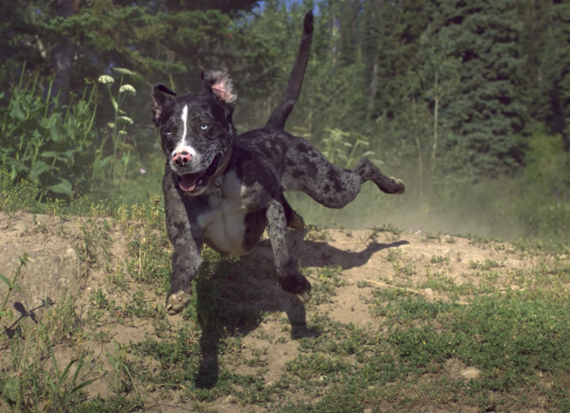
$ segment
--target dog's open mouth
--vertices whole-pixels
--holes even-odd
[[[205,187],[208,185],[211,178],[216,172],[218,167],[219,162],[222,156],[221,152],[215,156],[212,162],[209,167],[202,171],[197,173],[187,174],[180,176],[179,183],[179,187],[185,192],[191,193],[195,192],[200,188]]]

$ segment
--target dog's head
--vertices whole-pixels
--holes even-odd
[[[232,121],[232,116],[237,98],[229,74],[218,71],[204,71],[202,75],[204,90],[200,95],[187,95],[172,99],[166,95],[177,96],[174,92],[163,85],[154,86],[152,95],[153,121],[160,130],[162,147],[172,170],[179,177],[178,184],[181,190],[189,195],[196,196],[204,192],[212,180],[224,171],[231,155],[231,146],[235,131]]]

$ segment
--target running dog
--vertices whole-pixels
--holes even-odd
[[[238,98],[229,74],[217,71],[205,71],[202,75],[204,90],[195,96],[191,94],[171,99],[176,94],[163,85],[154,86],[152,95],[153,121],[160,130],[162,147],[167,159],[162,186],[164,191],[167,231],[173,245],[171,285],[166,304],[167,314],[174,315],[182,311],[190,301],[193,279],[197,276],[202,262],[201,251],[204,243],[223,255],[239,256],[248,253],[256,244],[267,227],[279,281],[283,290],[298,296],[302,301],[310,299],[311,285],[299,271],[296,260],[290,257],[286,242],[287,227],[302,228],[305,223],[288,204],[283,194],[286,190],[301,190],[325,207],[342,208],[355,199],[364,181],[373,181],[384,193],[399,194],[404,192],[405,186],[401,180],[386,176],[366,158],[362,158],[353,170],[342,169],[332,164],[310,143],[283,130],[285,123],[299,96],[312,42],[313,18],[311,11],[305,17],[301,43],[289,81],[280,103],[271,116],[265,127],[238,135],[231,119]]]

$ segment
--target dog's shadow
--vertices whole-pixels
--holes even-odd
[[[200,339],[201,359],[195,380],[197,388],[212,388],[218,382],[219,368],[218,360],[220,343],[226,338],[238,334],[244,336],[257,329],[268,313],[283,311],[287,315],[291,328],[291,337],[295,339],[318,336],[317,332],[307,328],[305,307],[299,300],[283,291],[277,283],[271,248],[269,242],[261,242],[252,253],[239,259],[223,258],[210,251],[206,254],[213,254],[204,260],[203,269],[196,280],[196,317],[202,329],[202,335]],[[317,267],[336,266],[346,269],[364,265],[374,253],[383,249],[397,247],[408,242],[402,241],[390,244],[370,243],[365,250],[358,252],[349,252],[338,249],[324,242],[302,240],[299,235],[292,235],[288,238],[292,256],[296,257],[295,251],[303,250],[303,254],[299,254],[301,266]]]

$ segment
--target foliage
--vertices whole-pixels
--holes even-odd
[[[56,70],[56,84],[60,81],[57,65],[66,54],[73,54],[72,68],[67,76],[71,91],[83,89],[84,78],[94,79],[112,67],[123,67],[135,70],[150,83],[171,80],[177,88],[187,90],[199,86],[199,76],[204,67],[225,67],[230,71],[262,73],[267,52],[261,40],[251,37],[232,22],[232,18],[238,20],[258,2],[253,0],[227,1],[187,1],[162,0],[157,2],[145,0],[127,1],[91,0],[84,2],[65,0],[58,2],[43,0],[34,0],[27,2],[18,2],[16,7],[5,5],[1,6],[0,24],[11,37],[3,39],[2,60],[3,86],[11,88],[19,76],[23,60],[34,64],[28,68],[27,74],[40,70],[43,75],[50,75]],[[69,43],[68,49],[63,51],[56,50],[63,40]],[[67,15],[62,15],[62,8],[68,7]]]
[[[91,86],[82,97],[76,97],[69,106],[62,106],[51,95],[49,86],[47,96],[42,96],[42,92],[38,87],[38,76],[28,80],[22,76],[18,85],[14,90],[9,100],[2,120],[0,142],[0,165],[8,169],[10,178],[16,183],[24,179],[38,183],[40,200],[47,195],[73,197],[73,185],[79,187],[86,185],[90,173],[89,168],[93,161],[93,152],[91,148],[95,139],[94,123],[95,113],[95,105],[94,100],[95,86]],[[4,92],[0,98],[5,98]]]
[[[166,82],[179,93],[199,90],[199,74],[203,67],[230,69],[240,96],[234,119],[241,132],[264,124],[281,95],[296,54],[304,13],[312,7],[316,14],[312,52],[300,99],[288,122],[289,130],[306,138],[334,162],[349,169],[361,155],[371,156],[385,173],[404,179],[408,183],[405,198],[387,199],[365,187],[355,203],[342,212],[328,212],[297,194],[289,195],[301,213],[326,225],[332,220],[362,227],[379,216],[379,207],[409,210],[412,216],[446,215],[480,222],[481,231],[505,232],[510,225],[513,234],[563,239],[561,227],[566,221],[569,198],[566,78],[567,65],[567,3],[502,1],[479,6],[477,2],[406,0],[387,2],[376,0],[267,1],[256,7],[256,2],[120,1],[93,0],[82,4],[68,19],[60,18],[53,2],[37,0],[4,11],[0,23],[12,35],[2,39],[4,57],[0,81],[9,86],[0,101],[3,131],[0,165],[11,174],[0,178],[7,196],[0,203],[4,211],[16,208],[15,199],[57,197],[67,200],[85,193],[91,200],[118,199],[135,204],[159,193],[163,162],[157,136],[151,124],[144,89],[158,81]],[[76,58],[71,76],[73,100],[69,106],[45,100],[54,78],[50,77],[51,51],[64,36],[73,41]],[[72,142],[65,122],[85,124]],[[19,120],[16,104],[33,114],[48,113]],[[96,84],[101,75],[113,77],[114,83]],[[138,95],[128,97],[123,84],[131,85]],[[26,209],[43,209],[25,200]],[[89,150],[81,152],[81,139]]]
[[[369,143],[361,138],[351,139],[350,133],[335,129],[326,131],[329,132],[329,136],[323,139],[323,143],[326,149],[323,151],[323,155],[330,161],[343,168],[352,169],[362,157],[371,157],[374,153],[374,152],[367,150]]]
[[[27,253],[24,253],[22,257],[19,258],[20,263],[13,276],[11,280],[10,280],[0,272],[0,279],[7,287],[7,292],[2,302],[2,306],[0,308],[0,321],[4,317],[13,318],[13,314],[11,310],[6,310],[7,303],[10,296],[12,292],[15,288],[19,288],[15,283],[18,276],[22,268],[27,262]]]
[[[115,187],[121,190],[129,171],[129,167],[133,169],[132,161],[135,154],[140,153],[137,149],[137,140],[134,133],[129,133],[133,122],[131,115],[124,110],[125,103],[129,103],[136,94],[136,90],[131,84],[125,83],[125,77],[136,77],[137,73],[121,68],[114,68],[114,71],[119,73],[118,84],[113,88],[116,79],[108,75],[101,75],[97,81],[106,87],[113,112],[111,121],[100,129],[97,144],[96,156],[93,161],[90,192],[95,192],[102,187],[109,188],[109,186]]]
[[[516,2],[512,0],[501,0],[480,6],[479,1],[455,1],[442,3],[441,12],[443,21],[442,34],[453,43],[454,55],[462,59],[461,72],[461,93],[455,102],[457,116],[454,120],[453,128],[458,139],[466,140],[469,150],[470,160],[477,174],[493,177],[516,174],[518,165],[522,164],[522,148],[520,136],[524,129],[527,118],[527,110],[519,93],[519,87],[521,83],[523,59],[518,41],[523,26],[517,18]]]

